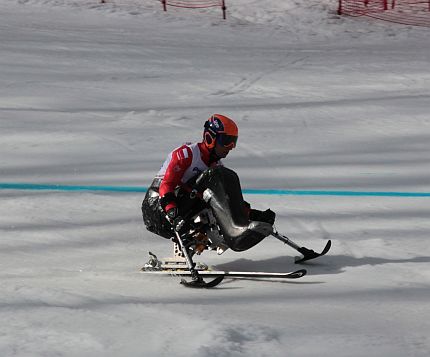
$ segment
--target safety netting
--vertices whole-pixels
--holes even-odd
[[[222,10],[224,20],[226,17],[226,9],[225,0],[160,0],[163,6],[164,11],[167,11],[167,6],[177,7],[184,8],[195,8],[193,9],[201,8],[220,7]]]
[[[409,25],[430,27],[430,0],[339,0],[339,4],[338,13],[351,16],[366,16],[386,21]]]

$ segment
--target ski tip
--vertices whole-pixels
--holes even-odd
[[[301,270],[294,271],[294,272],[290,274],[290,278],[294,279],[303,277],[304,276],[307,274],[307,270],[305,269],[299,269]]]
[[[325,247],[321,253],[319,254],[321,255],[325,255],[330,249],[332,244],[331,240],[328,240],[328,241]]]
[[[324,248],[321,252],[322,253],[317,253],[312,250],[308,250],[302,254],[304,254],[303,258],[299,256],[295,257],[295,264],[299,264],[307,261],[310,260],[320,257],[324,255],[330,250],[331,246],[331,239],[330,241],[329,239]]]
[[[212,288],[220,284],[223,280],[225,276],[221,275],[206,283],[203,279],[195,281],[188,281],[182,278],[180,284],[186,287],[195,288],[204,288],[202,289]]]

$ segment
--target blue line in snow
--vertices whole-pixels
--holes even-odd
[[[365,196],[388,197],[430,197],[430,192],[404,192],[382,191],[352,191],[312,190],[291,190],[269,189],[244,189],[243,193],[251,194],[274,195],[291,195],[314,196]]]
[[[354,196],[358,197],[362,196],[387,197],[430,197],[430,192],[408,192],[386,191],[342,191],[320,190],[294,190],[272,189],[244,189],[243,194],[274,195],[288,195],[311,196]],[[103,186],[81,185],[68,185],[46,184],[12,183],[0,183],[0,190],[38,190],[71,191],[93,191],[116,192],[146,192],[148,188],[137,186]]]
[[[146,192],[147,188],[142,187],[124,186],[103,186],[81,185],[69,185],[47,184],[39,184],[17,183],[0,183],[0,189],[5,190],[7,189],[12,190],[46,190],[69,191],[97,191],[120,192]]]

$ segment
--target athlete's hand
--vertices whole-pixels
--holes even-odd
[[[178,210],[175,206],[174,208],[169,209],[167,213],[167,218],[171,224],[173,229],[174,230],[178,232],[181,230],[185,223],[184,219],[179,215]]]

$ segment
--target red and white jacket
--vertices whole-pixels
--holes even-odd
[[[221,160],[209,164],[210,160],[210,154],[209,150],[204,143],[187,143],[174,150],[170,153],[155,178],[161,179],[159,190],[159,194],[161,198],[169,192],[173,193],[178,185],[185,187],[185,183],[210,167],[222,165]],[[176,202],[171,202],[166,205],[165,209],[166,213],[170,209],[176,207]]]

